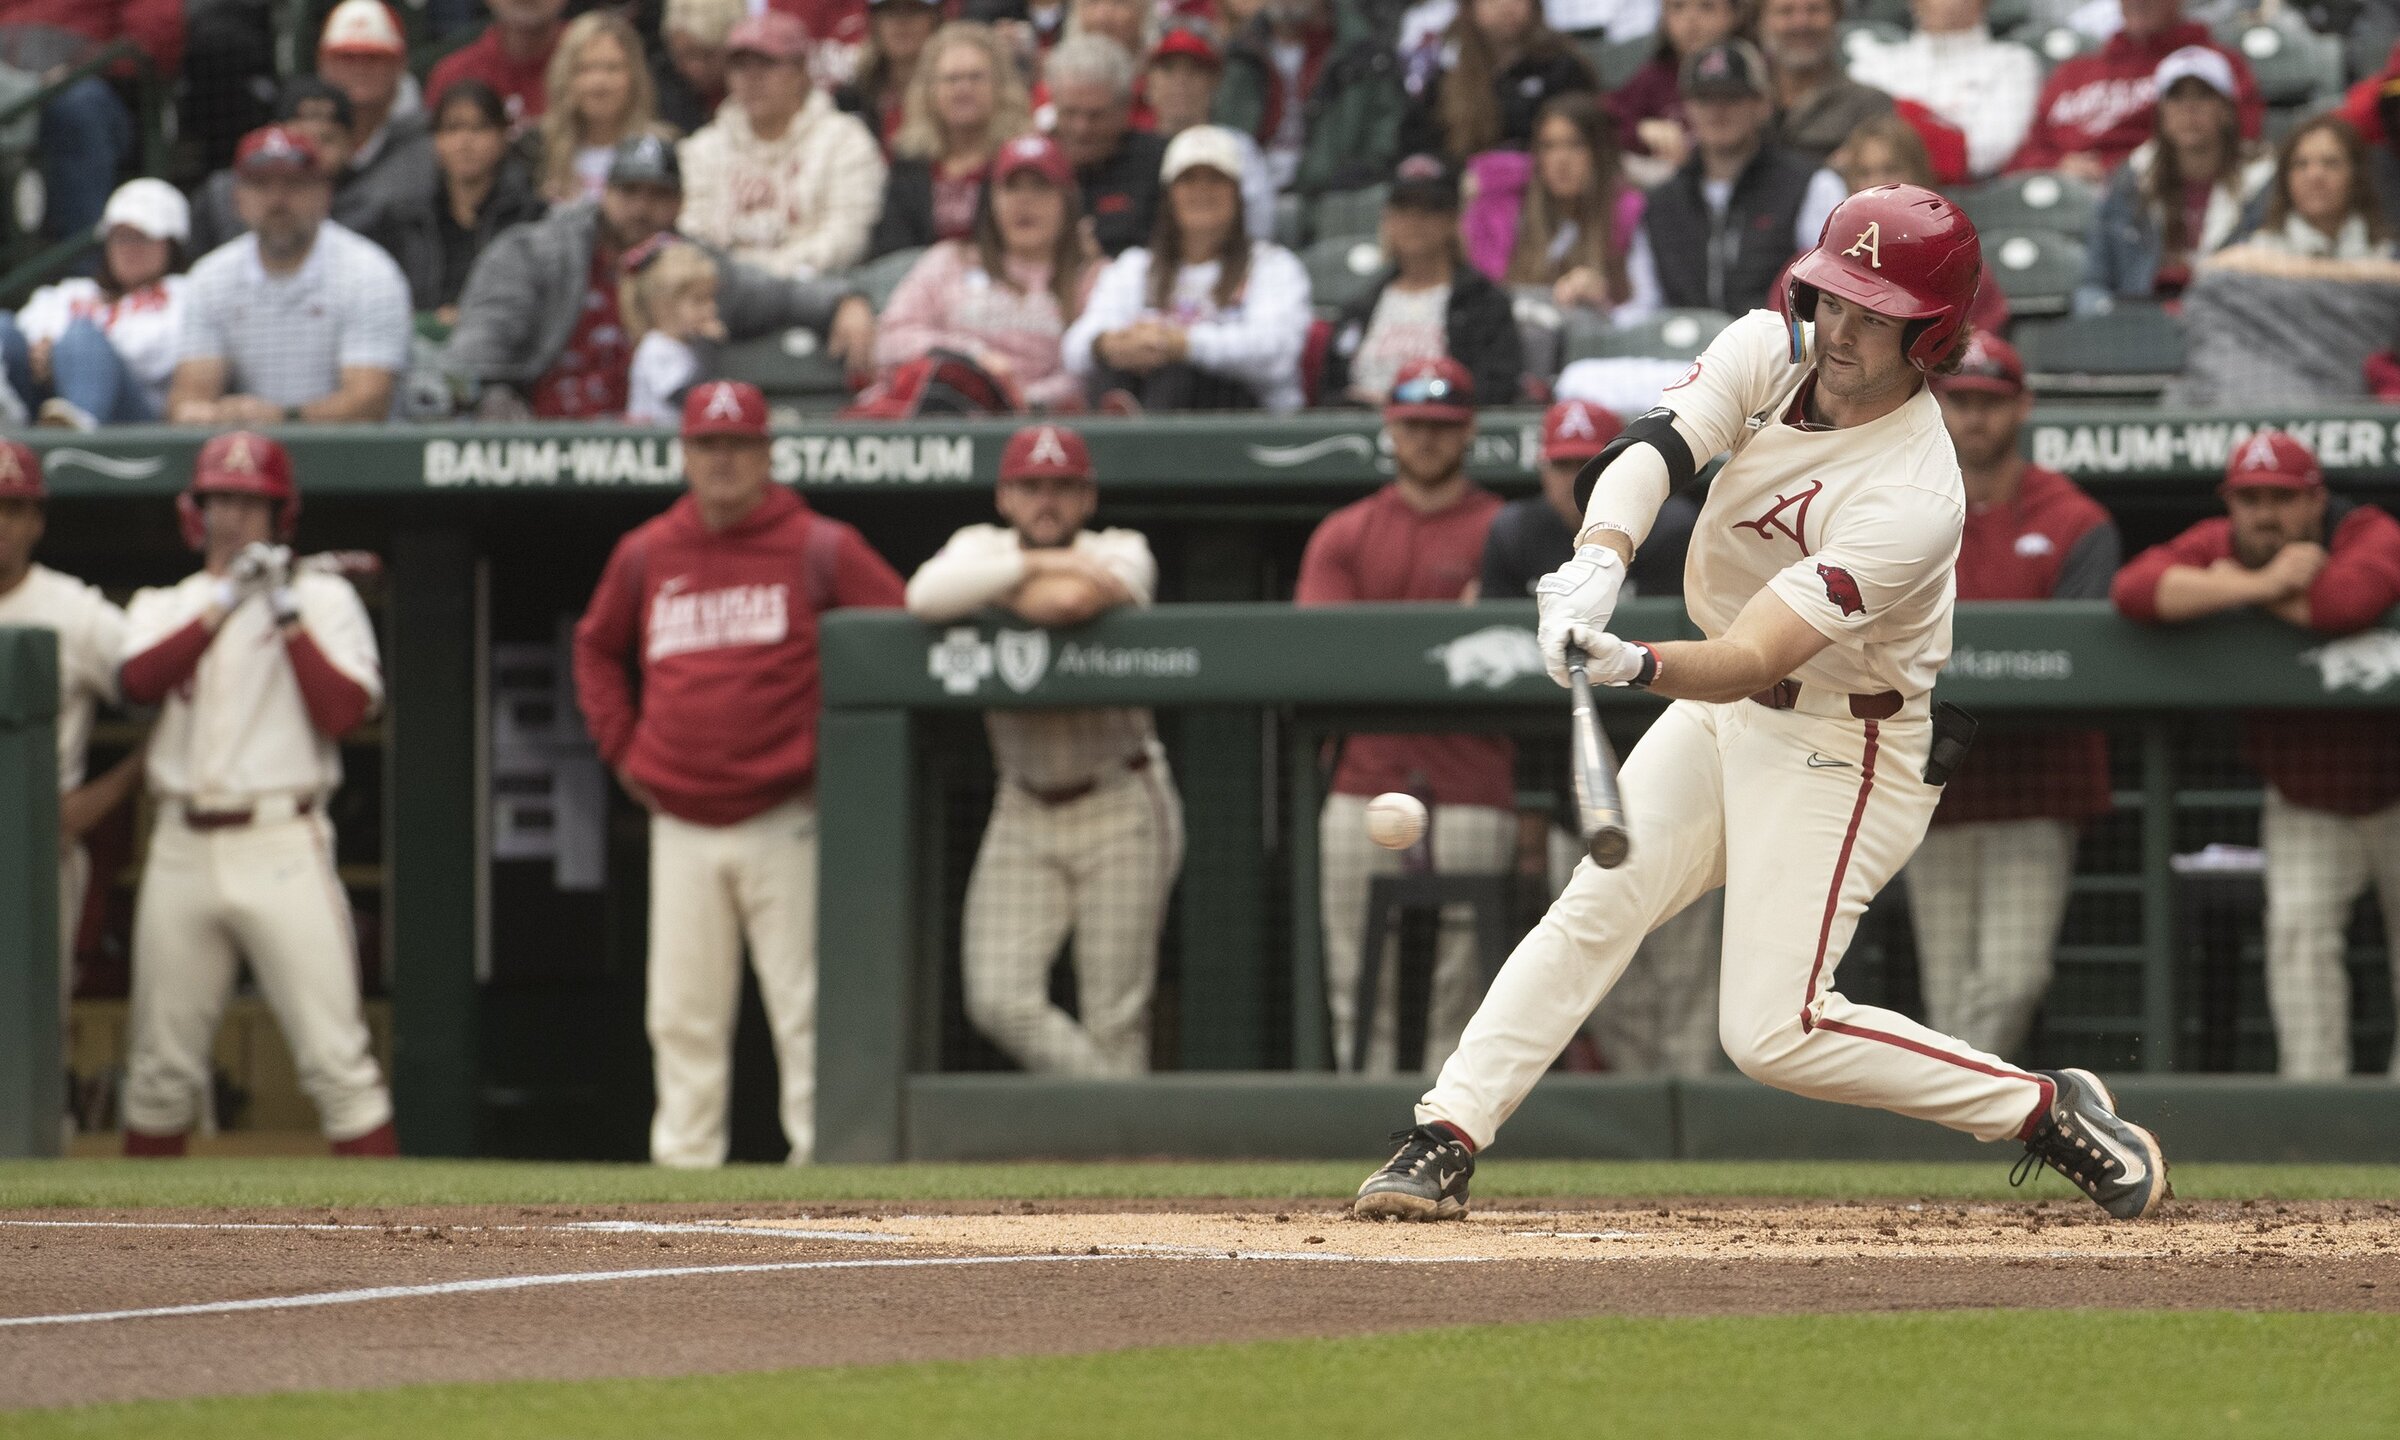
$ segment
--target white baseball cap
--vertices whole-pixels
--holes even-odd
[[[2238,99],[2238,84],[2230,62],[2223,54],[2207,46],[2191,45],[2174,50],[2160,62],[2154,73],[2155,93],[2162,98],[2182,78],[2197,78],[2228,100]]]
[[[405,59],[407,46],[397,18],[381,0],[343,0],[327,15],[318,50],[319,55],[340,54],[383,55]]]
[[[1162,159],[1161,182],[1170,184],[1187,171],[1196,167],[1208,167],[1238,182],[1243,172],[1243,151],[1240,139],[1232,130],[1217,125],[1199,125],[1182,130],[1170,142]]]
[[[189,205],[184,195],[163,179],[144,177],[126,182],[109,197],[94,233],[103,239],[116,226],[127,226],[154,240],[182,243],[189,239]]]

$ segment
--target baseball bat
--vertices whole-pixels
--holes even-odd
[[[371,580],[379,577],[382,570],[382,558],[372,552],[360,550],[336,550],[315,553],[294,558],[291,569],[296,573],[307,572],[324,573],[357,580]]]
[[[1616,759],[1600,725],[1581,647],[1569,645],[1566,652],[1572,699],[1571,730],[1571,767],[1580,836],[1593,863],[1606,870],[1621,866],[1629,853],[1630,837],[1619,791]]]

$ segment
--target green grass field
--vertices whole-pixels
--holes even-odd
[[[419,1387],[406,1391],[235,1398],[10,1415],[0,1426],[14,1440],[116,1436],[194,1440],[549,1440],[674,1440],[678,1437],[824,1436],[852,1440],[1283,1440],[1378,1440],[1418,1432],[1454,1439],[1548,1437],[1903,1440],[2082,1433],[2186,1437],[2390,1437],[2400,1413],[2400,1318],[2219,1313],[1973,1311],[1761,1319],[1602,1320],[1428,1331],[1362,1338],[668,1380]]]
[[[45,1207],[381,1206],[459,1204],[788,1203],[798,1205],[910,1200],[1191,1198],[1336,1199],[1350,1195],[1374,1162],[1206,1162],[778,1167],[734,1165],[718,1171],[680,1172],[641,1166],[410,1159],[372,1162],[298,1158],[189,1160],[171,1163],[94,1160],[0,1162],[0,1210]],[[1478,1197],[1718,1197],[1985,1200],[2080,1197],[2048,1172],[2018,1191],[2006,1183],[2011,1152],[1988,1163],[1489,1161],[1474,1181]],[[2186,1199],[2400,1200],[2400,1166],[2178,1165],[2172,1174],[2178,1195]]]
[[[447,1440],[598,1440],[786,1435],[919,1440],[1161,1440],[1222,1436],[1250,1440],[1382,1440],[1421,1429],[1450,1440],[1489,1436],[1706,1437],[1730,1440],[2047,1435],[2096,1426],[2115,1436],[2342,1437],[2400,1435],[2400,1316],[2220,1312],[1988,1310],[1710,1319],[1604,1319],[1335,1339],[644,1381],[527,1382],[126,1404],[0,1416],[8,1440],[106,1436],[292,1440],[434,1436]],[[778,1203],[799,1206],[871,1201],[1200,1197],[1329,1202],[1349,1194],[1363,1171],[1358,1163],[1194,1163],[731,1168],[690,1174],[642,1167],[416,1160],[376,1163],[294,1160],[0,1162],[0,1207],[364,1207],[460,1204]],[[1633,1200],[1682,1196],[1962,1200],[2077,1197],[2057,1180],[2011,1192],[2004,1165],[1495,1162],[1476,1177],[1479,1195]],[[2193,1166],[2177,1168],[2179,1192],[2194,1199],[2400,1199],[2400,1167]]]

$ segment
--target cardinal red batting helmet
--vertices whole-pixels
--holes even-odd
[[[1827,218],[1816,247],[1790,267],[1784,300],[1796,364],[1801,354],[1799,323],[1813,319],[1820,291],[1876,313],[1913,322],[1906,331],[1906,357],[1921,370],[1932,370],[1951,349],[1977,294],[1983,267],[1976,229],[1960,209],[1934,191],[1911,185],[1887,185],[1864,190],[1839,203]]]
[[[302,507],[288,454],[278,442],[252,431],[235,431],[213,437],[203,445],[195,461],[192,482],[176,499],[184,541],[196,551],[206,544],[198,496],[210,494],[253,494],[280,502],[275,527],[278,541],[291,540]]]

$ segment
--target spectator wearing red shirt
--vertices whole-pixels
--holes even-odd
[[[2068,60],[2052,72],[2036,103],[2032,126],[2007,170],[2057,169],[2096,185],[2152,135],[2157,96],[2154,76],[2162,60],[2185,46],[2204,46],[2228,59],[2235,77],[2242,137],[2254,141],[2262,133],[2263,104],[2250,68],[2237,52],[2216,42],[2205,25],[2182,19],[2182,0],[2121,0],[2124,27],[2096,52]]]
[[[1371,877],[1399,872],[1407,862],[1439,872],[1505,874],[1516,862],[1512,744],[1498,735],[1349,735],[1320,816],[1319,855],[1323,952],[1337,1068],[1389,1075],[1396,1066],[1397,1009],[1392,957],[1375,957],[1384,968],[1372,1040],[1364,1057],[1355,1054],[1356,1000]],[[1468,479],[1463,466],[1476,430],[1472,380],[1459,362],[1445,357],[1411,362],[1400,371],[1383,413],[1398,476],[1393,483],[1325,518],[1306,546],[1294,600],[1301,605],[1471,600],[1488,528],[1503,502]],[[1480,996],[1471,928],[1445,920],[1438,945],[1423,1067],[1431,1073],[1453,1049]],[[1415,791],[1433,812],[1429,834],[1408,856],[1374,846],[1365,830],[1367,800],[1386,791]]]
[[[441,95],[456,81],[470,78],[482,81],[503,98],[512,127],[520,128],[545,113],[545,71],[562,29],[566,0],[486,0],[493,20],[474,41],[443,58],[432,68],[425,87],[429,108],[438,107]]]
[[[650,1141],[654,1164],[707,1169],[725,1162],[732,1045],[746,941],[774,1038],[790,1164],[813,1155],[817,833],[813,789],[820,709],[818,624],[835,607],[899,607],[902,580],[851,526],[816,514],[794,493],[772,483],[765,399],[755,386],[725,380],[697,385],[686,399],[681,428],[688,494],[617,543],[574,636],[579,704],[599,754],[652,817],[646,1023],[654,1054],[656,1103]]]
[[[2052,974],[2056,936],[2066,907],[2080,822],[2111,809],[2106,741],[2098,729],[1990,729],[1947,784],[1928,835],[1906,869],[1928,1024],[1987,1053],[2015,1054],[2031,1026]],[[1959,372],[1933,381],[1964,477],[1968,506],[1957,571],[1960,601],[2104,599],[2121,558],[2121,541],[2107,511],[2071,481],[2022,458],[2019,435],[2033,405],[2015,349],[1987,332],[1976,331]]]
[[[2372,879],[2383,899],[2388,933],[2400,914],[2400,737],[2388,712],[2359,710],[2246,715],[2245,754],[2267,783],[2260,831],[2265,857],[2267,991],[2277,1035],[2279,1074],[2292,1079],[2333,1080],[2350,1073],[2349,994],[2343,959],[2345,925],[2353,902]],[[2331,637],[2366,630],[2400,599],[2400,524],[2382,510],[2329,495],[2313,453],[2287,434],[2262,431],[2237,447],[2222,490],[2229,517],[2208,520],[2135,558],[2116,578],[2112,595],[2119,611],[2143,623],[2178,623],[2255,607],[2311,633]]]

